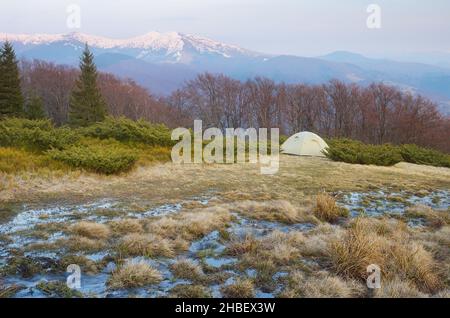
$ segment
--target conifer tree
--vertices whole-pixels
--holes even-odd
[[[42,100],[38,95],[34,94],[29,98],[26,109],[26,115],[28,119],[36,120],[37,119],[42,119],[46,118],[46,114],[44,110],[44,106]]]
[[[13,47],[10,42],[6,41],[0,49],[0,118],[7,117],[19,117],[23,115],[23,108],[24,100],[21,92],[19,68],[18,67],[18,62]]]
[[[70,99],[69,116],[69,124],[74,127],[78,127],[87,126],[96,122],[104,121],[106,113],[106,104],[97,85],[97,70],[94,61],[94,57],[87,45],[82,55],[80,65],[81,74],[77,80]]]

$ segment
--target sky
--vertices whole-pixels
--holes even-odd
[[[116,38],[125,38],[144,34],[151,31],[167,32],[174,31],[202,36],[260,52],[275,54],[290,54],[304,56],[318,56],[338,50],[344,50],[379,57],[430,51],[450,52],[450,0],[340,0],[147,0],[0,0],[0,32],[13,33],[60,33],[79,32]],[[66,10],[69,4],[76,4],[80,7],[81,29],[69,29],[66,22],[68,17]],[[366,22],[370,14],[367,10],[369,4],[377,4],[381,10],[381,28],[368,28]]]

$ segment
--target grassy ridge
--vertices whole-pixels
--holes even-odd
[[[427,165],[439,167],[450,167],[450,155],[431,149],[420,147],[416,145],[403,145],[397,146],[389,144],[379,145],[375,145],[365,144],[361,142],[347,139],[333,139],[327,140],[329,147],[325,153],[331,160],[355,164],[386,166],[391,166],[403,161],[416,164]]]

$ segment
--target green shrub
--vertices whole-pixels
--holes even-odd
[[[432,149],[423,148],[412,144],[404,145],[399,148],[402,157],[404,161],[411,163],[427,165],[436,166],[446,167],[450,167],[450,155],[448,155]]]
[[[129,148],[122,145],[120,143],[107,140],[108,141],[97,143],[80,143],[63,150],[52,149],[47,152],[52,159],[63,162],[74,168],[81,168],[92,172],[104,174],[115,174],[128,171],[134,166],[138,158],[137,154]]]
[[[397,147],[389,144],[381,145],[371,145],[360,142],[347,139],[333,139],[328,141],[329,147],[326,152],[327,157],[335,161],[341,161],[349,163],[370,165],[391,166],[403,160]]]
[[[18,119],[14,118],[0,121],[0,146],[7,147],[19,147],[34,151],[42,152],[53,148],[58,149],[62,149],[77,142],[79,139],[75,131],[65,127],[61,128],[55,128],[49,120],[38,120]]]
[[[129,142],[142,143],[153,146],[169,146],[173,145],[171,138],[171,132],[165,125],[152,124],[144,120],[134,121],[123,117],[116,119],[108,116],[105,121],[97,123],[85,128],[79,129],[85,136],[103,139],[107,139],[111,138],[123,142]]]
[[[388,144],[380,145],[375,145],[365,144],[361,142],[348,139],[332,139],[327,141],[329,147],[325,152],[326,156],[335,161],[340,161],[348,163],[384,166],[391,166],[402,161],[416,164],[437,166],[446,167],[450,167],[450,156],[435,150],[420,147],[416,145],[408,145],[396,146]]]
[[[0,123],[6,127],[11,127],[27,129],[37,129],[44,130],[48,131],[53,129],[54,128],[52,122],[48,119],[33,120],[29,119],[19,118],[6,118],[0,121]]]

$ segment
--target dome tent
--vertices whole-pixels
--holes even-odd
[[[304,156],[325,157],[322,151],[326,149],[328,146],[324,140],[316,134],[309,132],[302,132],[294,135],[289,138],[282,144],[281,149],[281,153],[300,156]]]

